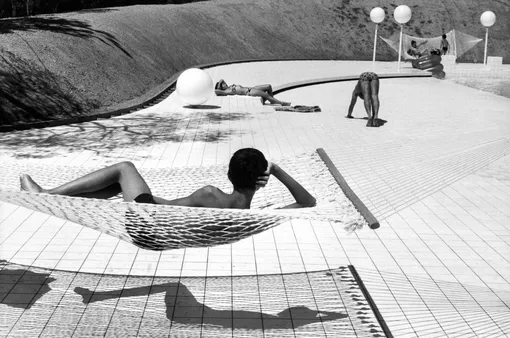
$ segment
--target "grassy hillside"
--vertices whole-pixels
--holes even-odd
[[[160,85],[173,74],[192,65],[238,59],[290,58],[370,60],[372,56],[374,24],[369,20],[369,12],[375,5],[386,9],[387,18],[379,27],[380,35],[386,37],[397,35],[400,27],[392,19],[393,9],[400,3],[384,0],[377,1],[331,0],[260,0],[253,2],[241,0],[213,0],[181,5],[146,5],[92,10],[48,16],[0,20],[0,101],[0,123],[8,123],[13,119],[27,119],[35,117],[86,113],[94,109],[112,107],[141,96]],[[497,22],[490,32],[489,55],[503,56],[505,64],[510,62],[510,6],[506,1],[488,0],[482,3],[475,0],[409,0],[405,2],[413,11],[413,17],[405,27],[405,33],[421,36],[436,36],[453,28],[478,37],[484,37],[484,29],[478,20],[482,12],[490,9],[497,14]],[[380,41],[378,47],[378,60],[396,60],[396,53]],[[483,60],[483,42],[464,56],[463,61]]]

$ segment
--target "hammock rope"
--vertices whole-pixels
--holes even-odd
[[[4,161],[0,166],[4,178],[0,186],[0,200],[58,217],[107,234],[149,250],[165,250],[192,247],[206,247],[231,243],[264,231],[292,219],[302,219],[326,221],[341,223],[349,229],[359,228],[366,224],[365,220],[345,195],[317,153],[313,153],[290,159],[283,159],[275,162],[280,165],[317,198],[317,205],[311,208],[291,209],[275,209],[295,201],[284,185],[272,177],[267,186],[256,193],[253,200],[251,209],[233,209],[201,208],[146,204],[141,204],[112,199],[107,200],[34,193],[19,191],[19,174],[28,173],[43,187],[50,188],[57,186],[97,169],[92,167],[60,166],[23,161]],[[185,196],[205,185],[213,185],[225,191],[232,191],[231,183],[227,180],[227,165],[174,168],[139,169],[154,195],[170,199]]]

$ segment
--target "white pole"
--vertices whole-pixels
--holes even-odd
[[[399,47],[398,64],[398,72],[400,72],[400,64],[402,48],[403,30],[403,24],[401,24],[400,36]]]
[[[376,49],[377,39],[378,28],[378,24],[376,24],[375,31],[374,43],[373,56],[373,66],[375,66]]]
[[[454,29],[452,30],[453,34],[453,40],[454,48],[455,54],[454,52],[455,58],[455,63],[457,59],[457,51],[456,38],[456,34]]]
[[[487,26],[486,30],[485,43],[484,60],[484,65],[487,65],[487,55],[488,39],[488,29],[489,29]]]

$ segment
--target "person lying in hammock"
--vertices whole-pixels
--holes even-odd
[[[273,92],[271,84],[260,85],[252,87],[246,87],[239,85],[233,84],[229,86],[222,78],[221,80],[216,83],[215,88],[216,95],[221,96],[234,95],[253,96],[257,97],[261,97],[262,103],[263,105],[267,100],[272,104],[279,104],[283,106],[290,106],[292,103],[278,100],[273,96]]]
[[[293,178],[275,163],[268,162],[259,150],[252,148],[244,148],[235,152],[230,160],[228,172],[228,177],[233,185],[233,192],[228,194],[213,186],[202,187],[186,197],[170,200],[152,195],[149,187],[132,162],[124,161],[90,173],[58,187],[50,189],[42,189],[30,176],[25,174],[20,176],[21,189],[31,192],[94,198],[110,198],[122,192],[124,201],[129,202],[172,205],[194,207],[249,209],[255,192],[260,188],[266,186],[271,175],[275,177],[286,186],[295,199],[295,203],[288,205],[283,208],[294,208],[311,207],[315,205],[316,199]]]

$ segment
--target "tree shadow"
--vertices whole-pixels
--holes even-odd
[[[67,19],[49,16],[51,17],[26,17],[0,20],[0,34],[13,33],[17,31],[49,31],[55,33],[63,34],[86,39],[97,39],[104,43],[120,50],[127,56],[132,57],[130,53],[122,47],[115,37],[111,34],[100,30],[93,29],[90,24],[84,21],[73,19]]]
[[[21,57],[0,48],[0,85],[0,125],[16,124],[22,122],[47,121],[67,117],[84,115],[91,110],[98,107],[97,103],[80,95],[78,90],[62,77],[58,76],[37,64],[26,60]]]
[[[273,319],[264,322],[264,330],[275,329],[291,329],[314,323],[330,321],[347,318],[347,314],[329,311],[313,310],[304,306],[298,306],[290,307],[274,315],[263,312],[231,309],[223,310],[215,309],[199,302],[186,286],[181,282],[170,282],[165,283],[119,290],[111,290],[103,292],[77,287],[73,291],[82,296],[83,303],[87,304],[115,299],[142,296],[165,292],[166,317],[173,322],[185,325],[214,325],[229,329],[235,329],[260,330],[259,322],[253,320],[239,321],[232,322],[231,318],[250,318]],[[176,316],[175,312],[185,308],[186,316]],[[293,322],[288,318],[298,318]]]
[[[205,2],[210,1],[208,0],[163,0],[165,1],[159,0],[149,0],[147,1],[139,1],[136,3],[142,3],[145,5],[185,5],[190,3]]]
[[[202,109],[218,109],[222,108],[220,106],[212,105],[187,105],[182,108],[195,109],[197,110]]]
[[[243,131],[221,128],[222,121],[247,119],[252,117],[247,113],[228,113],[194,112],[190,114],[169,113],[165,112],[164,114],[156,113],[139,114],[119,117],[52,128],[33,129],[0,134],[0,151],[12,152],[15,148],[14,158],[43,158],[56,156],[55,148],[67,152],[93,151],[96,155],[108,157],[117,151],[143,145],[148,147],[156,143],[207,142],[219,142],[227,140],[233,135],[242,135]],[[218,127],[211,127],[218,124]]]
[[[91,8],[89,9],[82,9],[78,11],[73,13],[74,14],[85,14],[92,13],[96,14],[99,13],[103,13],[117,11],[119,10],[115,8]]]

